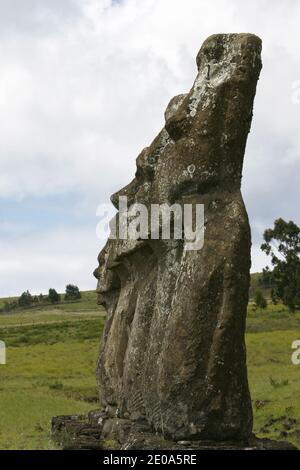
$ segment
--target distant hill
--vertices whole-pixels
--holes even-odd
[[[251,281],[249,294],[251,300],[254,296],[256,291],[258,290],[262,291],[263,294],[265,298],[270,299],[271,297],[271,287],[266,288],[260,284],[260,282],[262,278],[262,273],[256,272],[258,273],[255,273],[251,274]]]
[[[72,312],[88,310],[94,310],[100,308],[97,304],[97,296],[96,291],[81,291],[81,299],[74,301],[64,301],[64,293],[61,293],[61,297],[62,301],[56,304],[52,304],[49,302],[47,302],[47,295],[43,295],[43,303],[37,303],[30,306],[22,308],[18,308],[10,312],[10,314],[15,313],[20,313],[24,311],[33,310],[42,310],[44,311],[48,309],[51,310],[54,308],[57,310],[60,310],[64,312]],[[0,311],[3,309],[5,302],[10,302],[17,301],[19,297],[11,297],[7,298],[0,298]]]
[[[63,301],[60,303],[55,305],[55,309],[56,308],[66,311],[75,310],[80,310],[91,309],[96,308],[97,304],[96,295],[96,291],[81,291],[82,297],[79,301],[74,302],[66,301],[68,302]],[[262,273],[257,273],[251,274],[250,299],[254,298],[254,295],[257,290],[261,290],[266,298],[270,299],[271,288],[266,288],[260,285],[260,280],[262,277]],[[17,301],[19,297],[9,297],[7,298],[0,298],[0,311],[4,306],[5,302]],[[33,309],[38,309],[42,307],[39,305],[35,305],[24,310]],[[47,308],[47,304],[42,306],[43,309]],[[49,304],[48,308],[53,308],[53,305]],[[61,293],[62,300],[64,296],[64,293]],[[18,309],[19,312],[24,309]],[[47,298],[46,294],[44,297]]]

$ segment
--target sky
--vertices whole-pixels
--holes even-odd
[[[252,272],[260,271],[269,261],[260,250],[264,228],[271,227],[276,218],[280,217],[300,223],[298,206],[300,198],[300,138],[299,125],[300,103],[300,3],[293,0],[169,0],[0,0],[0,297],[18,295],[28,288],[33,293],[45,292],[51,287],[63,292],[66,283],[76,283],[82,290],[96,288],[92,273],[97,264],[97,255],[104,243],[96,237],[96,228],[99,218],[96,214],[98,204],[109,204],[109,196],[132,179],[135,171],[135,159],[141,150],[150,143],[164,124],[163,113],[171,97],[190,90],[196,75],[195,57],[202,43],[212,33],[253,32],[263,39],[263,68],[257,90],[252,127],[246,150],[242,189],[250,219],[253,240]]]

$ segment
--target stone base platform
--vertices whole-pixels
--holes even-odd
[[[268,439],[258,439],[254,435],[246,442],[221,442],[200,440],[190,441],[178,441],[166,440],[161,436],[150,431],[148,425],[142,422],[133,422],[129,420],[116,418],[106,418],[104,412],[100,410],[90,412],[87,416],[81,415],[58,416],[52,418],[52,438],[56,445],[63,450],[139,450],[143,449],[148,450],[298,450],[295,446],[288,442],[282,441],[276,441]]]

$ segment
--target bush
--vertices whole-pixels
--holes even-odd
[[[78,287],[70,284],[66,286],[65,297],[64,297],[66,301],[73,300],[71,301],[78,300],[81,298],[81,295]]]
[[[257,291],[255,294],[254,300],[255,306],[256,308],[265,309],[267,308],[267,302],[263,295],[261,291]]]
[[[60,293],[59,295],[56,290],[52,288],[49,289],[48,299],[52,304],[59,303],[61,299]]]
[[[18,300],[18,303],[20,307],[26,307],[30,306],[33,302],[33,299],[29,291],[27,289],[27,291],[22,293],[22,294]]]

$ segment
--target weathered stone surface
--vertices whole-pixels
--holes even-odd
[[[138,450],[142,449],[147,450],[200,450],[298,450],[291,443],[282,441],[275,441],[268,439],[258,439],[251,435],[248,440],[236,441],[238,440],[228,441],[192,440],[173,441],[166,439],[161,435],[153,433],[145,422],[137,422],[115,418],[102,419],[104,416],[103,411],[96,410],[91,412],[86,416],[77,415],[69,416],[61,416],[53,418],[52,423],[52,435],[56,445],[65,450]],[[103,429],[108,422],[110,427],[109,438],[104,434]]]
[[[69,415],[65,416],[61,416],[53,417],[51,425],[53,441],[62,448],[66,450],[88,449],[93,450],[99,450],[103,449],[102,440],[101,438],[102,428],[98,422],[91,422],[88,416],[80,415]]]
[[[252,431],[252,411],[247,379],[244,333],[249,284],[250,256],[250,232],[248,219],[240,191],[244,153],[251,122],[253,102],[261,66],[261,40],[252,34],[222,34],[209,37],[204,43],[197,57],[198,74],[190,92],[172,99],[165,113],[165,126],[149,147],[145,148],[137,158],[137,171],[134,180],[110,198],[117,208],[119,196],[127,196],[129,204],[142,203],[149,207],[153,203],[205,204],[205,244],[200,251],[187,251],[183,240],[109,240],[99,256],[99,266],[95,272],[98,282],[99,303],[107,308],[107,317],[97,372],[102,404],[119,418],[134,421],[145,421],[155,431],[173,441],[202,439],[219,441],[248,439]]]

